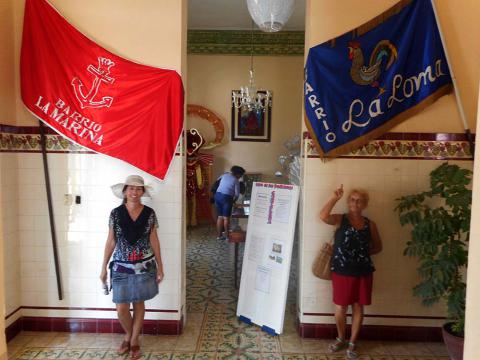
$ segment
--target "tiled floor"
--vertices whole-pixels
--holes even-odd
[[[238,321],[235,315],[237,292],[233,286],[232,264],[233,258],[233,246],[224,242],[216,241],[213,233],[207,229],[201,229],[189,234],[187,277],[188,292],[187,297],[188,314],[187,325],[181,336],[154,336],[144,335],[141,340],[143,355],[142,359],[307,359],[331,360],[344,359],[344,353],[332,355],[327,354],[328,340],[301,339],[295,331],[293,304],[287,306],[284,333],[280,336],[274,337],[260,331],[258,327],[247,325]],[[9,359],[125,359],[129,357],[117,356],[115,351],[123,336],[116,334],[53,333],[23,332],[8,343]],[[444,345],[440,343],[397,343],[364,341],[359,343],[359,360],[421,360],[448,359]]]

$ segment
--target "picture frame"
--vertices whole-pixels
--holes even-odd
[[[264,110],[250,110],[243,108],[235,108],[235,99],[239,97],[240,90],[232,90],[232,106],[231,141],[271,142],[271,103],[272,99],[271,94],[269,101],[265,104],[266,100],[263,100]],[[266,94],[266,91],[258,91],[256,92]]]
[[[253,182],[261,182],[262,180],[262,174],[260,173],[245,173],[243,176],[243,181],[245,185],[245,190],[244,199],[246,200],[250,200],[251,198],[252,190],[253,186]]]

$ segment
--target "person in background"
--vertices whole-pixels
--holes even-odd
[[[331,263],[333,296],[333,301],[335,305],[335,315],[337,331],[337,338],[329,347],[330,353],[346,348],[347,359],[356,359],[355,345],[362,325],[365,305],[371,305],[374,266],[370,256],[379,253],[382,249],[382,242],[375,223],[362,215],[362,211],[368,206],[369,196],[366,191],[358,189],[352,189],[347,197],[348,213],[344,214],[331,214],[332,209],[344,194],[343,185],[341,185],[323,207],[320,213],[320,218],[323,222],[336,227]],[[346,342],[346,315],[348,306],[352,306],[352,322],[350,340]]]
[[[219,184],[214,196],[215,205],[217,212],[217,240],[221,240],[228,239],[230,220],[233,204],[240,194],[240,187],[239,180],[245,173],[245,169],[236,165],[231,168],[230,172],[223,174],[219,179]]]
[[[150,196],[148,187],[144,185],[143,177],[136,175],[127,176],[126,181],[112,186],[112,190],[115,196],[123,199],[122,204],[111,211],[109,222],[109,231],[105,247],[100,279],[104,285],[107,281],[107,265],[113,253],[113,258],[110,264],[111,285],[113,292],[113,301],[116,305],[118,317],[125,334],[124,339],[117,351],[120,356],[130,352],[131,359],[137,359],[141,357],[139,342],[139,336],[142,329],[145,312],[145,301],[151,299],[158,294],[158,285],[164,277],[159,240],[157,234],[158,222],[153,209],[141,203],[141,197]],[[133,318],[130,312],[130,303],[133,303]]]

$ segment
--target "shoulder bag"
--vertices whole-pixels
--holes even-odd
[[[333,252],[333,245],[329,242],[325,242],[322,246],[317,255],[313,263],[312,270],[313,274],[317,277],[324,280],[331,280],[331,272],[330,268],[331,264],[331,259]]]

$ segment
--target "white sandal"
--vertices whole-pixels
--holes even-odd
[[[357,359],[357,354],[355,350],[356,346],[355,343],[349,342],[348,343],[348,347],[346,351],[346,358],[349,360],[353,360]]]
[[[332,353],[336,352],[346,347],[347,346],[347,342],[344,340],[338,337],[336,337],[335,342],[331,343],[328,347],[329,352]]]

